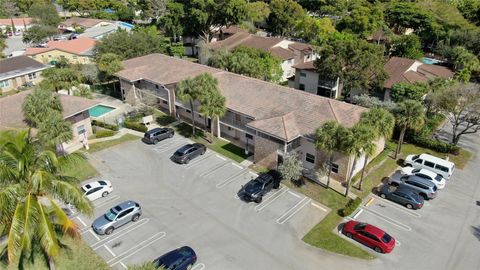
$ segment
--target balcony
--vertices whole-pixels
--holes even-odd
[[[335,88],[337,84],[337,81],[335,80],[323,79],[319,79],[318,82],[318,86],[319,86],[332,89],[333,88]]]

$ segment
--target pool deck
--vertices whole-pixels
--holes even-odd
[[[102,94],[94,93],[94,98],[101,101],[101,105],[112,107],[116,108],[115,109],[98,117],[91,117],[94,119],[102,121],[111,124],[117,124],[117,119],[124,116],[127,112],[134,110],[134,107],[118,99]]]

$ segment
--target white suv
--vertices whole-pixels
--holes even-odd
[[[91,182],[82,186],[82,191],[84,192],[84,196],[91,201],[93,201],[102,197],[105,197],[114,190],[113,189],[111,182],[106,180],[98,180],[100,181]]]
[[[401,171],[402,177],[406,177],[410,175],[414,175],[428,180],[433,182],[439,190],[440,189],[444,189],[446,184],[446,180],[440,175],[429,170],[425,169],[417,169],[410,167],[405,167],[401,169]]]

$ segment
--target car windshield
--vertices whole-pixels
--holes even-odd
[[[381,242],[388,243],[392,240],[392,238],[389,234],[385,233],[381,239],[383,241]]]
[[[365,223],[359,222],[361,223],[359,223],[354,226],[354,230],[358,231],[361,230],[365,229],[365,228],[367,224]]]
[[[110,221],[112,221],[116,218],[117,214],[117,212],[116,212],[112,209],[111,209],[105,214],[105,218]]]
[[[106,185],[108,184],[104,181],[101,181],[101,180],[97,182],[101,185]]]
[[[416,155],[412,157],[412,160],[415,160],[419,158],[419,155]]]
[[[441,175],[437,174],[435,177],[435,178],[437,181],[441,181],[443,177]]]
[[[416,169],[412,170],[412,174],[413,172],[414,174],[419,172],[421,170],[419,169]]]
[[[174,155],[179,156],[183,156],[187,150],[189,150],[191,146],[189,145],[185,145],[187,146],[184,146],[177,150],[174,154]]]
[[[180,254],[186,257],[190,256],[192,255],[192,251],[188,248],[184,247],[186,248],[180,248],[178,251]]]

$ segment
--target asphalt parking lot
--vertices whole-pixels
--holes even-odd
[[[177,148],[190,141],[175,134],[174,138],[160,142],[156,145],[146,145],[139,141],[126,144],[96,153],[89,158],[93,164],[102,174],[102,178],[110,180],[115,190],[107,197],[94,201],[95,213],[92,217],[79,216],[74,218],[81,228],[82,237],[113,269],[122,269],[129,265],[150,261],[167,252],[184,245],[190,246],[197,252],[198,260],[193,270],[212,269],[302,269],[305,261],[283,257],[296,246],[306,246],[300,239],[329,212],[328,208],[313,201],[309,198],[295,192],[284,186],[267,194],[260,204],[243,202],[236,195],[242,185],[257,176],[254,172],[210,150],[185,165],[173,163],[169,158]],[[142,206],[143,216],[136,222],[131,222],[117,229],[110,235],[96,235],[90,227],[94,219],[104,213],[110,208],[121,202],[130,199],[136,201]]]

